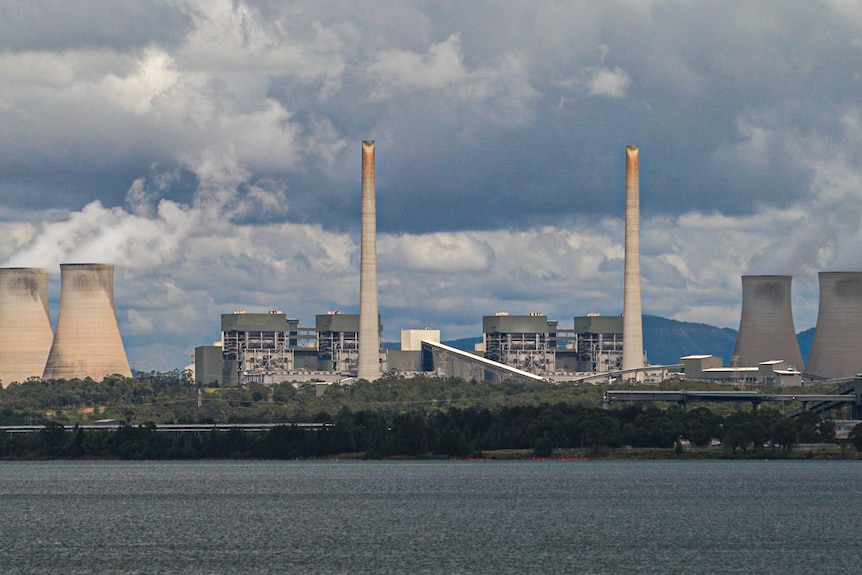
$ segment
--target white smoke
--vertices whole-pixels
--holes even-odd
[[[46,223],[37,231],[34,239],[5,262],[4,266],[41,267],[56,271],[61,263],[110,263],[129,268],[148,268],[159,264],[169,258],[192,226],[196,216],[193,210],[185,210],[174,202],[163,200],[158,204],[156,216],[151,218],[130,213],[121,208],[107,208],[97,201],[91,202],[79,212],[72,213],[64,220]]]
[[[189,205],[163,198],[179,178],[178,172],[155,172],[151,177],[134,180],[126,195],[127,209],[120,207],[107,207],[95,200],[60,219],[46,221],[30,230],[30,241],[19,241],[19,248],[3,265],[13,267],[41,267],[58,272],[60,263],[110,263],[135,272],[154,268],[174,260],[182,250],[184,242],[197,235],[209,236],[233,220],[269,210],[284,209],[287,204],[282,196],[283,190],[267,190],[249,182],[251,174],[231,154],[211,149],[203,149],[196,158],[187,158],[186,167],[195,174],[200,183]]]

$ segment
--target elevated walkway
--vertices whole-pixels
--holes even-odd
[[[603,397],[603,407],[608,410],[612,401],[656,401],[673,402],[685,409],[688,403],[699,402],[750,402],[755,408],[764,402],[779,402],[783,403],[802,402],[802,408],[788,412],[787,417],[794,417],[805,411],[816,411],[820,412],[843,405],[852,404],[855,413],[859,408],[862,401],[858,392],[850,393],[840,393],[850,389],[839,389],[833,394],[775,394],[750,391],[640,391],[610,390],[606,391]]]
[[[794,417],[805,411],[812,411],[818,413],[822,413],[846,405],[846,402],[836,398],[841,397],[854,396],[858,399],[852,408],[851,418],[855,420],[862,419],[862,377],[857,377],[839,380],[835,380],[839,385],[832,394],[825,396],[825,399],[803,404],[802,408],[791,411],[787,416]]]

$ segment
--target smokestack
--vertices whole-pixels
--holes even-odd
[[[89,377],[98,382],[111,374],[119,374],[129,378],[131,374],[117,323],[114,299],[114,266],[109,264],[61,264],[61,298],[56,330],[42,379],[81,379]]]
[[[361,207],[361,249],[360,282],[359,345],[358,354],[357,377],[371,381],[379,379],[381,375],[379,357],[379,327],[377,281],[376,236],[375,169],[375,141],[362,141]]]
[[[0,273],[0,380],[4,388],[13,382],[22,382],[31,377],[41,377],[53,338],[48,301],[48,274],[46,270],[30,268],[1,268]]]
[[[799,371],[803,371],[803,363],[792,317],[791,298],[791,276],[779,275],[766,275],[762,276],[742,276],[742,309],[739,329],[733,354],[737,357],[738,366],[756,366],[761,362],[773,360],[784,360]]]
[[[639,150],[637,146],[626,146],[625,216],[625,253],[623,331],[623,350],[622,369],[626,370],[644,367],[640,273],[639,220]]]
[[[819,272],[820,293],[818,314],[815,333],[808,359],[806,373],[827,378],[853,377],[862,371],[862,272]]]

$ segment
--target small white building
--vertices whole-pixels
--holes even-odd
[[[713,355],[691,355],[680,358],[687,378],[709,380],[731,384],[754,384],[773,385],[782,387],[797,386],[802,385],[802,374],[784,360],[772,360],[761,362],[756,366],[723,366],[721,358]]]

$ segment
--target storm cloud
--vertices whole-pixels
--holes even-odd
[[[357,311],[360,141],[376,140],[381,312],[387,340],[397,340],[400,328],[435,326],[446,339],[480,334],[482,314],[544,311],[563,325],[585,312],[621,313],[625,145],[640,146],[644,312],[736,328],[744,273],[793,273],[797,330],[812,326],[816,318],[818,270],[862,270],[862,111],[862,10],[857,3],[803,0],[778,3],[660,1],[530,2],[274,2],[263,0],[66,1],[27,3],[0,1],[0,255],[6,265],[43,266],[58,273],[60,261],[100,261],[117,264],[116,294],[120,325],[131,357],[147,370],[184,366],[193,347],[218,338],[219,313],[280,309],[308,324],[327,310]]]

